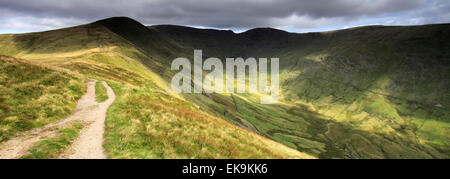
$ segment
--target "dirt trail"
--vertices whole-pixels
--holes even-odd
[[[91,123],[88,127],[83,128],[78,138],[72,145],[68,151],[59,158],[82,159],[102,159],[106,158],[102,145],[103,143],[103,136],[104,132],[105,124],[106,113],[108,108],[112,103],[116,97],[112,89],[108,85],[106,82],[102,82],[107,90],[108,100],[102,103],[97,103],[96,107],[90,110],[90,115],[82,120]]]
[[[6,159],[19,158],[26,154],[27,150],[35,143],[46,137],[51,137],[56,135],[56,129],[65,127],[73,121],[77,120],[91,123],[82,130],[80,136],[76,141],[71,148],[73,152],[65,158],[105,158],[102,147],[104,128],[104,123],[107,109],[111,103],[115,100],[115,95],[111,88],[103,81],[103,85],[107,88],[108,100],[102,103],[97,103],[95,99],[95,88],[96,80],[90,80],[87,84],[87,91],[77,103],[77,105],[73,114],[67,118],[55,123],[49,124],[43,127],[31,130],[18,135],[18,137],[4,142],[0,144],[0,159]],[[80,143],[82,146],[75,145]],[[84,149],[88,147],[88,151]]]

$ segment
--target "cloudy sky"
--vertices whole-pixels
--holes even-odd
[[[272,27],[294,32],[324,31],[364,25],[415,25],[435,23],[450,23],[450,0],[444,0],[304,0],[164,0],[37,0],[0,0],[0,33],[14,33],[40,31],[78,25],[113,16],[125,16],[133,18],[146,25],[161,24],[172,24],[224,29],[230,29],[238,32],[257,27]]]

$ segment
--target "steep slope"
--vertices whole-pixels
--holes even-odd
[[[20,60],[13,58],[1,64],[2,78],[5,84],[2,90],[14,90],[17,86],[8,84],[15,82],[6,80],[8,78],[33,78],[38,82],[45,80],[47,76],[41,74],[55,74],[51,81],[56,81],[60,78],[76,78],[62,72],[67,71],[79,76],[81,81],[91,78],[105,81],[109,83],[118,97],[108,110],[107,115],[104,147],[109,158],[115,158],[314,158],[308,155],[287,147],[254,133],[226,123],[222,120],[201,111],[193,104],[166,93],[164,89],[158,86],[159,80],[157,75],[143,65],[158,64],[151,56],[146,56],[147,52],[136,46],[133,41],[118,35],[102,24],[96,23],[53,31],[12,35],[0,35],[0,54],[24,58],[28,60]],[[10,109],[21,109],[17,106],[11,106],[2,112],[1,125],[2,129],[8,128],[14,116],[9,115]],[[29,75],[20,71],[7,69],[17,67],[16,63],[25,65],[32,72],[39,68],[39,74]],[[63,85],[72,84],[66,81],[65,83],[58,83],[57,87],[60,91],[46,90],[44,94],[57,97],[61,90],[72,87]],[[33,106],[35,110],[56,109],[53,104],[39,103]],[[23,103],[22,98],[6,98],[2,95],[1,106],[17,101]],[[38,120],[35,116],[28,116],[24,118],[13,119],[17,122],[31,121]],[[74,98],[57,98],[59,103],[73,104]],[[40,88],[52,88],[51,84],[43,83],[38,83]],[[38,64],[43,64],[49,68],[40,69]],[[30,128],[18,127],[22,131]],[[34,96],[25,96],[25,98],[34,98]],[[62,118],[50,118],[54,121]],[[12,137],[16,131],[11,131]]]
[[[167,47],[180,46],[180,50],[166,60],[174,59],[180,53],[192,58],[193,49],[203,49],[205,58],[213,56],[221,58],[230,57],[280,57],[280,68],[283,87],[282,94],[286,105],[279,105],[264,106],[258,105],[251,95],[220,95],[216,94],[203,96],[193,95],[185,97],[200,105],[203,109],[243,127],[253,130],[292,147],[324,157],[377,158],[408,158],[449,157],[449,96],[447,91],[450,87],[449,76],[450,43],[450,24],[404,27],[395,27],[373,26],[323,33],[294,34],[272,29],[255,29],[239,34],[227,31],[205,30],[174,26],[153,26],[149,28],[163,37],[164,41],[158,44],[168,44]],[[321,114],[320,118],[310,117],[310,112]]]

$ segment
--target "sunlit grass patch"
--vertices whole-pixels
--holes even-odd
[[[103,102],[107,100],[108,99],[107,92],[107,91],[102,82],[97,82],[95,86],[96,101],[99,102]]]
[[[0,95],[0,141],[5,140],[15,135],[17,132],[24,131],[53,122],[71,114],[72,110],[75,106],[76,101],[81,97],[85,90],[85,79],[78,76],[74,76],[63,71],[59,71],[42,66],[33,64],[20,60],[8,57],[0,56],[0,93],[3,95]]]
[[[222,120],[209,115],[200,111],[193,105],[189,103],[160,92],[151,92],[142,88],[134,88],[126,85],[112,84],[112,88],[117,92],[118,97],[112,106],[108,109],[108,117],[106,123],[106,133],[105,148],[110,158],[310,158],[310,156],[276,143],[270,140],[248,131],[229,124]]]
[[[74,123],[67,127],[58,131],[55,137],[47,138],[41,141],[36,144],[29,150],[27,155],[20,157],[23,159],[49,159],[56,158],[66,149],[71,145],[78,136],[81,129],[82,129],[82,125],[78,123]]]

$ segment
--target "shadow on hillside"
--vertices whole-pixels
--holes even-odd
[[[310,110],[308,106],[298,104],[297,106],[290,107],[278,104],[271,105],[269,107],[251,103],[239,99],[235,96],[234,103],[232,98],[218,94],[208,95],[188,95],[202,100],[196,100],[197,104],[202,103],[201,107],[207,111],[223,118],[241,127],[252,131],[271,139],[306,153],[323,158],[442,158],[446,156],[444,151],[437,152],[436,150],[420,145],[416,141],[391,134],[386,134],[370,132],[356,129],[349,123],[344,123],[333,120],[328,117],[316,112]],[[252,127],[242,125],[243,121],[249,123]],[[278,111],[276,113],[270,110]]]

